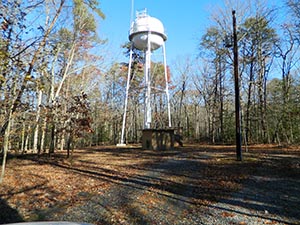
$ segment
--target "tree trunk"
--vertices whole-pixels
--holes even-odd
[[[264,86],[265,82],[264,83],[265,77],[265,70],[263,61],[264,61],[263,57],[262,56],[261,48],[262,47],[258,48],[258,61],[259,65],[258,84],[258,88],[259,106],[260,123],[261,129],[261,137],[263,142],[266,143],[267,132],[266,129],[266,120],[264,108],[264,97],[265,95],[264,90],[265,90]]]
[[[30,148],[30,134],[31,136],[30,132],[28,132],[26,133],[25,144],[24,151],[27,152]],[[31,128],[30,124],[28,127],[28,130],[32,129]]]
[[[179,116],[177,124],[179,128],[181,127],[182,113],[182,109],[183,99],[185,92],[186,85],[186,81],[184,80],[182,84],[181,94],[180,98],[179,109]]]
[[[25,137],[26,129],[25,131],[26,125],[25,127],[25,123],[23,120],[22,125],[22,129],[21,144],[21,154],[24,154],[25,152],[25,148],[24,150],[25,144]]]
[[[41,138],[40,147],[39,151],[41,151],[38,153],[45,153],[46,151],[44,145],[45,147],[46,128],[47,130],[47,121],[45,117],[43,123],[42,127],[42,131]]]
[[[33,151],[34,153],[38,153],[38,147],[39,133],[39,129],[40,125],[39,127],[40,119],[40,106],[42,102],[42,90],[39,90],[38,93],[39,93],[38,95],[38,99],[36,109],[37,107],[36,120],[36,124],[34,134],[33,147]]]
[[[69,133],[67,144],[67,158],[70,158],[70,150],[72,150],[72,147],[73,137],[72,133]]]
[[[254,78],[254,74],[253,69],[254,65],[253,62],[251,62],[250,67],[249,81],[247,95],[247,101],[246,112],[246,116],[245,121],[246,119],[245,125],[246,123],[245,131],[245,135],[246,141],[248,144],[251,139],[251,135],[250,130],[251,130],[250,126],[250,122],[251,118],[250,117],[250,113],[252,102],[251,97],[252,99],[252,90]]]
[[[51,129],[50,145],[49,148],[49,157],[53,152],[54,154],[55,148],[55,126],[54,122],[52,122]]]
[[[224,142],[224,117],[223,119],[224,111],[224,96],[223,79],[223,73],[224,71],[222,66],[222,62],[220,62],[220,68],[219,85],[219,98],[220,104],[219,111],[220,129],[220,141]]]
[[[1,184],[4,178],[5,173],[6,163],[7,156],[9,145],[9,140],[11,125],[12,111],[10,111],[9,116],[10,120],[9,118],[9,124],[8,122],[7,128],[4,135],[4,139],[3,154],[2,166],[1,171],[0,180],[0,184]]]

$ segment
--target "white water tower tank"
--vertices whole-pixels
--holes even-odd
[[[130,29],[129,40],[133,42],[135,48],[139,49],[140,50],[147,50],[148,46],[148,37],[150,42],[151,48],[151,50],[155,50],[162,46],[167,37],[164,31],[164,27],[161,21],[155,18],[148,15],[147,16],[146,10],[145,10],[141,12],[137,12],[136,18],[134,22],[132,24]]]

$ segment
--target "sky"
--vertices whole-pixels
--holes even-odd
[[[182,58],[194,58],[200,54],[199,49],[199,45],[201,38],[205,33],[209,26],[214,25],[211,17],[214,12],[224,11],[225,7],[230,13],[232,9],[227,9],[224,2],[234,2],[235,6],[231,6],[239,8],[247,1],[245,0],[168,0],[100,0],[100,7],[106,18],[103,20],[99,21],[99,36],[108,40],[107,46],[109,49],[107,57],[112,61],[124,61],[128,60],[124,55],[121,45],[129,41],[128,37],[131,21],[135,19],[135,15],[137,11],[147,10],[147,14],[158,19],[163,23],[168,38],[165,43],[166,48],[167,64],[172,65]],[[281,8],[285,0],[261,0],[257,2],[266,2],[270,8]],[[237,12],[237,21],[246,15]],[[255,0],[251,0],[252,8],[258,7]],[[278,16],[277,20],[284,17],[281,12]],[[245,13],[251,13],[251,11]],[[159,50],[154,51],[158,52]]]
[[[122,51],[120,47],[122,44],[128,41],[128,37],[132,12],[133,10],[133,18],[134,20],[136,11],[140,11],[146,9],[148,14],[149,15],[158,19],[163,23],[168,38],[165,43],[166,47],[167,63],[170,63],[182,56],[195,56],[200,52],[197,48],[201,37],[205,31],[209,22],[210,13],[212,8],[220,6],[223,1],[221,0],[206,1],[200,0],[102,0],[100,3],[100,7],[107,18],[99,23],[99,35],[108,39],[108,44],[113,52],[120,57],[122,57]],[[134,3],[132,8],[132,2]]]

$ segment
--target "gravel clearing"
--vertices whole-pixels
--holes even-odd
[[[73,221],[83,221],[98,224],[202,224],[218,224],[222,225],[233,224],[247,225],[256,224],[300,224],[300,214],[299,210],[300,202],[300,191],[299,170],[295,171],[298,174],[289,174],[296,176],[288,177],[281,177],[282,174],[287,175],[278,167],[278,171],[274,168],[273,174],[269,174],[269,170],[264,167],[257,169],[255,175],[250,176],[242,185],[242,189],[223,198],[218,198],[216,202],[196,202],[194,194],[197,187],[193,186],[193,178],[192,173],[188,174],[186,173],[201,169],[198,164],[190,160],[186,160],[184,155],[176,157],[152,166],[145,170],[143,176],[134,177],[119,183],[100,196],[93,196],[84,204],[68,208],[63,215],[59,214],[55,217],[50,219]],[[186,179],[181,182],[165,181],[174,175]],[[202,159],[212,158],[212,155],[207,153]],[[160,184],[164,181],[167,185]]]
[[[300,151],[294,150],[252,148],[248,153],[244,153],[244,162],[235,161],[235,155],[232,146],[203,146],[195,145],[162,152],[132,148],[122,149],[106,147],[75,151],[73,161],[64,160],[64,154],[50,158],[27,157],[13,160],[9,162],[7,176],[4,184],[0,189],[0,223],[39,221],[70,221],[104,225],[124,224],[129,225],[152,224],[185,224],[190,225],[197,224],[220,225],[235,224],[240,225],[273,224],[300,224]]]

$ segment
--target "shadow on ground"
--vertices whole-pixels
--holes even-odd
[[[21,216],[19,214],[17,210],[10,207],[5,200],[1,199],[0,200],[0,222],[1,224],[8,223],[23,222],[23,220]]]
[[[244,155],[244,162],[235,161],[234,147],[190,146],[169,151],[157,151],[143,150],[139,148],[91,148],[75,152],[72,164],[65,162],[62,157],[45,158],[26,157],[38,166],[50,165],[60,170],[82,176],[82,182],[86,182],[90,178],[107,183],[109,187],[100,194],[95,193],[91,190],[86,193],[82,191],[78,195],[78,201],[75,205],[62,208],[60,213],[52,214],[50,209],[36,209],[46,220],[58,220],[81,221],[97,224],[151,224],[155,223],[170,224],[177,224],[187,218],[186,224],[201,224],[201,217],[208,217],[210,208],[219,209],[219,216],[224,212],[234,213],[241,216],[258,217],[281,223],[292,223],[300,220],[300,171],[299,164],[300,156],[298,152],[289,153],[277,151],[266,151],[252,150]],[[72,185],[72,183],[66,183],[64,185]],[[80,200],[80,195],[85,197]],[[61,205],[61,201],[56,204]]]

